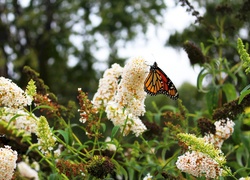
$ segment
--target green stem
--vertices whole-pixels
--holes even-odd
[[[86,154],[84,154],[78,150],[77,150],[74,148],[68,145],[58,137],[56,136],[55,136],[57,140],[57,142],[58,142],[64,146],[74,154],[78,154],[83,156],[86,157],[88,157],[89,155],[89,154],[86,156]],[[79,156],[78,157],[79,159],[85,163],[87,162],[82,158]]]
[[[92,151],[93,149],[92,154],[93,157],[95,152],[96,146],[98,146],[98,148],[97,148],[100,152],[101,150],[99,146],[98,140],[99,134],[99,128],[97,128],[95,134],[95,136],[93,148]],[[101,120],[101,116],[102,118],[103,111],[101,111],[98,119],[98,123],[100,126]]]
[[[60,172],[59,170],[54,163],[51,162],[45,155],[40,152],[42,151],[39,151],[36,147],[35,151],[40,155],[41,158],[42,156],[42,160],[44,160],[48,163],[50,167],[56,170],[58,174],[59,174],[64,178],[62,179],[68,180],[68,178],[65,174],[61,173]],[[32,142],[28,141],[26,142],[29,143],[31,145],[33,145]]]

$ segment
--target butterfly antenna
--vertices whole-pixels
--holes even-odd
[[[153,53],[151,53],[152,56],[154,60],[155,63],[156,61],[156,59]]]

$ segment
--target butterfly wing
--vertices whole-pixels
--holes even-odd
[[[178,97],[179,95],[177,90],[173,83],[167,75],[158,67],[156,61],[152,67],[151,65],[150,71],[144,83],[144,88],[146,92],[150,95],[164,94],[175,100],[179,98]]]
[[[161,80],[161,78],[159,74],[155,72],[157,71],[151,67],[150,71],[144,83],[144,88],[147,93],[151,95],[157,95],[160,91],[162,87]]]

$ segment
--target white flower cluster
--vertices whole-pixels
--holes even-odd
[[[179,156],[177,161],[176,164],[177,168],[184,172],[191,174],[197,177],[204,176],[207,178],[215,178],[221,175],[222,171],[217,162],[208,156],[203,153],[194,151],[190,152],[189,151],[187,152],[181,156]]]
[[[111,142],[111,138],[109,137],[108,136],[105,140],[105,142],[108,144],[106,145],[108,150],[110,151],[114,151],[115,152],[117,148],[116,149],[116,145]]]
[[[215,134],[208,134],[204,136],[205,141],[212,144],[217,148],[220,149],[224,141],[225,140],[229,138],[232,134],[234,130],[234,127],[235,123],[231,120],[227,118],[226,120],[220,120],[215,122],[214,124],[216,128],[216,130]]]
[[[222,173],[222,169],[218,163],[213,159],[207,155],[201,152],[193,151],[189,152],[189,151],[184,154],[178,157],[177,163],[176,161],[177,168],[184,172],[191,174],[197,177],[204,176],[207,178],[215,178],[221,175]],[[216,149],[220,150],[222,145],[224,141],[225,140],[231,136],[234,130],[234,125],[235,125],[233,121],[229,119],[225,119],[227,120],[220,120],[215,122],[216,129],[216,133],[214,134],[208,134],[204,136],[204,140],[208,143],[209,143],[213,144]]]
[[[14,83],[9,79],[2,77],[0,77],[0,106],[10,107],[13,108],[17,108],[29,105],[31,105],[32,99],[32,97],[28,95],[20,88]]]
[[[238,179],[240,180],[250,180],[250,177],[242,177],[240,178]]]
[[[15,128],[20,130],[24,130],[26,134],[30,135],[32,133],[36,133],[37,122],[37,118],[34,114],[25,112],[25,106],[30,105],[32,101],[33,97],[29,95],[25,92],[9,79],[2,77],[0,77],[0,108],[1,120],[6,121],[4,122],[10,123],[10,126],[15,127]]]
[[[149,173],[142,179],[145,180],[152,180],[153,178],[153,176]]]
[[[139,118],[139,117],[145,113],[144,101],[146,97],[146,93],[144,91],[144,81],[147,75],[148,70],[148,66],[145,64],[145,60],[141,57],[135,57],[128,62],[123,69],[117,65],[113,65],[111,69],[109,69],[104,73],[104,77],[100,81],[99,88],[96,95],[94,97],[93,103],[98,109],[101,103],[103,103],[108,118],[112,121],[114,125],[121,127],[121,132],[125,135],[132,131],[137,137],[146,130],[145,126]],[[119,76],[121,76],[121,79],[119,83]]]
[[[0,109],[1,115],[1,120],[6,121],[4,122],[10,123],[10,125],[20,130],[24,130],[26,134],[36,133],[37,127],[37,123],[38,119],[33,113],[32,115],[28,113],[21,109],[16,109],[4,107],[5,108]]]
[[[10,146],[5,146],[5,148],[0,148],[0,180],[8,180],[12,179],[14,169],[16,168],[17,152],[12,150]]]
[[[19,162],[17,165],[19,172],[22,177],[26,177],[26,178],[35,180],[39,180],[38,173],[36,170],[31,168],[26,162],[22,161],[23,162]]]
[[[10,80],[0,76],[0,109],[1,123],[5,122],[9,125],[19,130],[24,130],[25,134],[29,135],[34,132],[38,137],[38,148],[42,153],[47,154],[51,149],[52,151],[56,140],[52,133],[50,129],[47,121],[45,117],[41,116],[40,118],[36,117],[33,113],[29,113],[25,108],[25,106],[30,105],[33,99],[28,93],[35,95],[36,93],[36,88],[34,84],[34,81],[30,81],[25,92],[14,83]]]
[[[116,93],[118,85],[119,77],[122,75],[123,69],[120,65],[115,63],[116,64],[113,64],[111,68],[106,70],[104,73],[103,78],[102,77],[99,81],[99,87],[97,92],[94,96],[92,103],[98,108],[102,107],[102,106],[106,107],[108,102],[111,101]]]

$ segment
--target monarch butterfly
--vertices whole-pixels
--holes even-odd
[[[164,94],[175,100],[178,99],[179,95],[175,86],[168,76],[159,68],[156,62],[153,62],[155,63],[151,66],[150,67],[150,71],[144,83],[144,89],[149,95],[154,96],[158,94]]]

